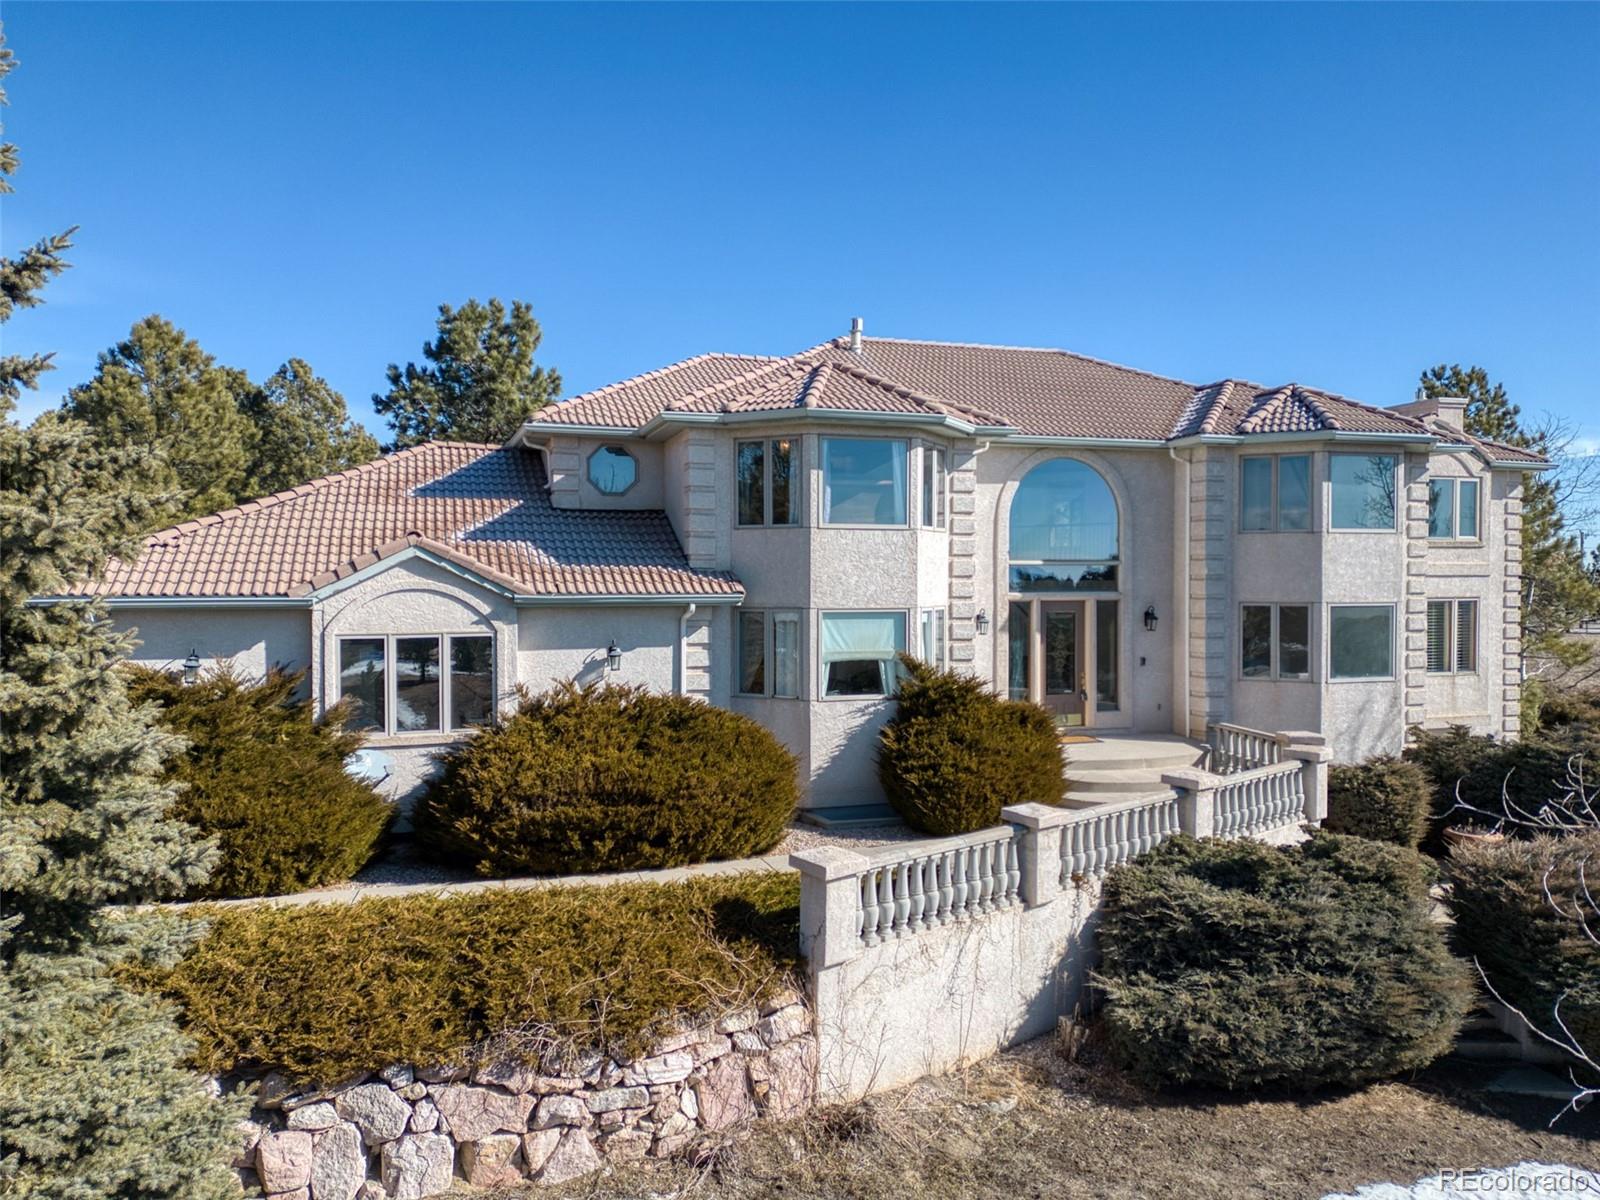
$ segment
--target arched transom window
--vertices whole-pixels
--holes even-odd
[[[1041,592],[1116,591],[1119,537],[1117,504],[1109,487],[1098,471],[1077,460],[1062,458],[1042,463],[1027,474],[1018,487],[1010,508],[1010,590],[1017,593]]]

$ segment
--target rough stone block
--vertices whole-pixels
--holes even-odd
[[[306,1130],[264,1132],[257,1144],[255,1154],[255,1169],[261,1180],[263,1190],[269,1194],[291,1191],[308,1186],[310,1180],[313,1148],[311,1133]]]
[[[460,1146],[461,1172],[468,1183],[474,1187],[487,1188],[514,1185],[523,1179],[520,1164],[522,1136],[512,1134],[496,1134],[479,1140],[466,1142]]]
[[[354,1200],[367,1174],[367,1156],[361,1131],[353,1124],[341,1122],[328,1129],[315,1140],[309,1184],[311,1200]]]
[[[457,1085],[438,1089],[432,1098],[449,1131],[457,1142],[478,1141],[498,1132],[523,1132],[528,1126],[528,1117],[536,1102],[534,1097],[524,1094],[514,1094],[484,1087]]]
[[[732,1128],[754,1117],[756,1108],[747,1083],[746,1060],[740,1056],[727,1056],[707,1066],[703,1076],[695,1081],[693,1086],[701,1123],[709,1130],[722,1130]]]
[[[580,1129],[569,1128],[562,1135],[555,1149],[546,1159],[537,1177],[539,1182],[547,1184],[558,1184],[582,1177],[600,1168],[603,1164],[588,1134]]]
[[[323,1100],[291,1111],[287,1117],[287,1128],[315,1131],[331,1128],[340,1120],[333,1104]]]
[[[420,1200],[447,1192],[451,1188],[454,1164],[454,1148],[450,1139],[440,1134],[408,1134],[383,1145],[381,1153],[381,1180],[392,1200]]]
[[[649,1102],[648,1093],[644,1087],[632,1086],[612,1088],[592,1093],[585,1099],[589,1112],[598,1114],[625,1108],[645,1108]]]
[[[370,1146],[397,1138],[405,1132],[412,1115],[412,1107],[386,1084],[374,1083],[356,1087],[341,1093],[335,1098],[334,1107],[339,1117],[356,1125]]]

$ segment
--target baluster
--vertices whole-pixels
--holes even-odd
[[[878,925],[880,937],[885,941],[889,940],[894,936],[893,919],[894,910],[893,877],[894,873],[891,867],[882,867],[877,870],[878,896]]]
[[[949,911],[951,921],[964,918],[968,892],[968,888],[964,858],[965,848],[957,848],[947,853],[951,880],[952,894]]]
[[[955,901],[955,887],[952,874],[953,857],[949,851],[940,854],[937,860],[939,876],[939,896],[938,919],[941,925],[948,924],[954,919],[953,908]]]
[[[911,862],[908,877],[909,906],[908,919],[909,927],[916,932],[925,931],[930,925],[925,919],[927,892],[924,875],[928,859],[919,857]]]
[[[1016,903],[1020,895],[1020,855],[1018,839],[1014,837],[1005,842],[1007,865],[1007,894],[1008,904]]]
[[[981,885],[979,912],[986,914],[995,909],[995,896],[996,886],[994,854],[994,842],[980,845],[977,856]]]
[[[860,914],[858,920],[859,933],[864,944],[870,946],[878,944],[877,923],[876,890],[873,871],[869,870],[858,877],[858,890]]]
[[[983,855],[980,847],[969,847],[966,856],[969,883],[968,898],[968,917],[976,917],[986,911],[985,904],[987,893],[985,886]]]

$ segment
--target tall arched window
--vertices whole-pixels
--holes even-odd
[[[1118,510],[1112,491],[1098,472],[1080,461],[1062,458],[1048,461],[1028,472],[1017,489],[1010,509],[1010,587],[1013,592],[1116,591],[1119,553]]]

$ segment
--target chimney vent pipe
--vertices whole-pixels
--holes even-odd
[[[849,345],[851,351],[859,355],[862,351],[863,321],[861,317],[853,317],[851,323]]]

